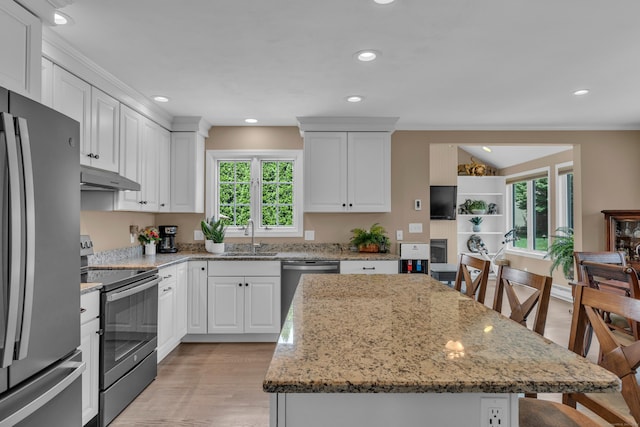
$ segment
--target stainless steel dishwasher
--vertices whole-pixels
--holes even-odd
[[[281,327],[284,322],[300,278],[301,274],[338,274],[340,269],[340,261],[283,261],[281,264]]]

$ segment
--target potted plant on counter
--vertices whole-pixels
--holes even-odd
[[[224,220],[229,218],[221,214],[217,220],[213,216],[210,220],[201,220],[201,228],[205,238],[205,249],[211,253],[223,253],[225,249],[224,242],[226,228]]]
[[[372,253],[377,252],[388,252],[390,241],[386,234],[386,230],[378,223],[376,223],[371,226],[369,230],[358,228],[352,229],[351,231],[353,235],[350,241],[351,245],[358,247],[359,252],[368,252]]]
[[[156,244],[160,239],[158,230],[154,227],[147,227],[138,233],[138,238],[139,242],[144,246],[144,255],[156,255]]]

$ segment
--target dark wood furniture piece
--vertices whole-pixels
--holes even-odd
[[[579,354],[583,354],[585,330],[588,324],[592,327],[603,355],[599,364],[614,373],[621,379],[622,385],[621,393],[603,393],[599,395],[595,393],[568,393],[563,396],[563,403],[575,407],[578,402],[613,425],[640,425],[640,389],[636,376],[636,370],[640,365],[640,341],[636,341],[626,346],[620,345],[609,326],[601,316],[601,312],[615,313],[622,317],[631,319],[636,323],[640,321],[640,300],[595,289],[579,284],[576,289],[569,345],[569,349]]]
[[[575,282],[584,282],[584,277],[583,270],[580,266],[582,261],[588,261],[606,264],[612,264],[626,266],[626,256],[624,252],[620,251],[610,251],[590,252],[574,251],[575,273]]]
[[[640,210],[603,210],[605,222],[605,249],[608,251],[622,251],[625,255],[627,263],[636,269],[640,269],[640,258],[637,249],[640,244]]]
[[[465,254],[461,254],[454,286],[455,290],[462,292],[462,287],[463,281],[465,286],[464,294],[475,299],[480,303],[484,303],[487,287],[488,279],[490,268],[490,261],[478,258]],[[475,278],[472,276],[476,274]]]

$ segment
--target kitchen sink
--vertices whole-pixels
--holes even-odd
[[[274,257],[278,254],[274,252],[258,252],[254,253],[250,252],[227,252],[220,254],[220,256],[229,257]]]

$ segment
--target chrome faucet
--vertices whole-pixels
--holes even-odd
[[[253,219],[249,218],[247,224],[245,228],[244,235],[248,237],[249,231],[249,226],[251,226],[251,251],[254,255],[256,253],[255,238],[255,227]]]

